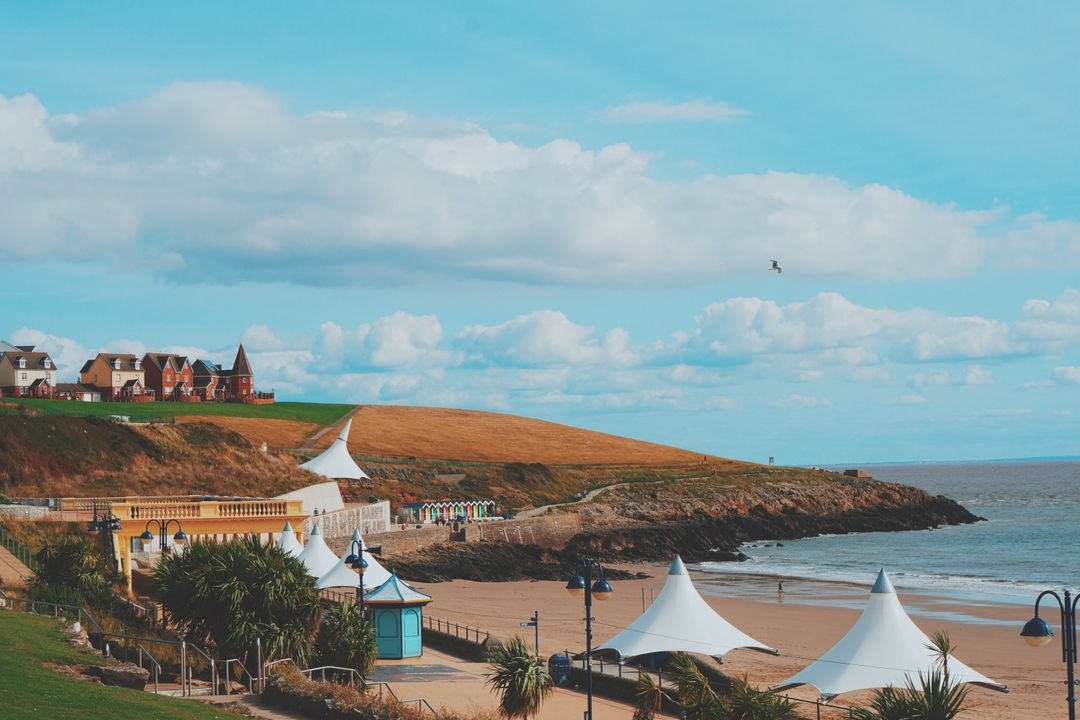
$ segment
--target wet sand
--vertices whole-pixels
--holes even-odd
[[[1019,629],[1031,615],[1031,604],[992,602],[972,604],[950,597],[900,591],[899,598],[923,632],[946,630],[958,647],[956,656],[985,675],[1010,687],[1009,695],[973,686],[969,695],[967,717],[991,720],[1033,720],[1066,715],[1064,673],[1058,642],[1040,649],[1029,648],[1019,637]],[[691,573],[701,593],[721,615],[758,640],[781,650],[777,657],[746,650],[732,651],[723,662],[726,673],[743,675],[761,688],[785,680],[832,646],[857,619],[870,587],[786,578],[784,602],[776,600],[776,579],[741,576],[725,578],[695,572]],[[539,581],[492,583],[456,581],[445,583],[416,585],[436,599],[426,610],[428,615],[484,629],[501,638],[518,634],[533,642],[533,629],[518,627],[538,609],[540,614],[540,652],[546,656],[564,650],[579,651],[584,648],[584,606],[566,593],[561,582]],[[615,592],[611,599],[594,605],[594,644],[600,644],[630,623],[642,610],[642,597],[660,593],[668,567],[624,567],[652,574],[650,579],[612,582]],[[865,702],[869,691],[842,696],[833,702],[841,705]],[[793,690],[791,695],[813,700],[817,693],[810,687]]]

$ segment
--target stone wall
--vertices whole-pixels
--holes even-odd
[[[42,506],[20,505],[0,505],[0,518],[21,519],[33,520],[34,519],[47,519],[49,514],[49,508]]]
[[[379,502],[356,506],[318,516],[317,520],[323,535],[327,542],[332,538],[350,538],[355,528],[360,530],[366,542],[372,545],[371,536],[388,531],[390,526],[390,508],[389,501],[384,500]],[[316,518],[308,518],[304,523],[304,535],[309,535],[314,526]]]
[[[526,519],[484,523],[477,523],[465,526],[465,541],[490,540],[529,544],[556,549],[563,548],[570,539],[581,531],[582,527],[580,517],[573,513],[560,513]]]
[[[386,556],[411,552],[432,545],[450,542],[451,528],[448,526],[442,526],[430,525],[419,529],[412,527],[406,530],[395,530],[379,534],[365,535],[365,541],[369,546],[382,547],[382,555]],[[337,550],[337,546],[331,543],[331,547]],[[344,541],[341,548],[344,549]]]

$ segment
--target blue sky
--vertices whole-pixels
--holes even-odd
[[[1068,4],[894,3],[775,4],[521,3],[350,3],[291,4],[20,4],[4,10],[0,32],[0,337],[49,347],[68,374],[97,349],[172,349],[225,360],[241,338],[251,350],[262,384],[297,399],[448,405],[515,412],[742,458],[796,463],[1078,454],[1076,405],[1080,395],[1080,95],[1074,83],[1080,11]],[[785,266],[779,278],[766,267],[773,256]]]

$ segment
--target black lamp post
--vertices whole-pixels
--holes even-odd
[[[162,553],[168,552],[167,539],[167,533],[170,526],[175,523],[177,531],[173,536],[173,542],[178,545],[183,546],[188,540],[187,534],[183,532],[181,524],[177,519],[166,520],[150,519],[146,524],[144,531],[140,536],[144,551],[149,552],[154,536],[150,531],[151,525],[156,525],[159,532],[159,548]]]
[[[569,580],[565,588],[573,597],[584,597],[584,604],[586,612],[586,674],[587,710],[584,716],[584,720],[593,720],[593,698],[591,654],[592,650],[592,623],[591,610],[593,597],[601,601],[609,599],[612,593],[611,585],[604,577],[604,570],[599,561],[582,557],[578,564],[578,574]],[[595,569],[597,579],[593,582],[593,576]]]
[[[1034,617],[1025,624],[1021,632],[1023,639],[1033,647],[1041,647],[1046,645],[1053,639],[1053,632],[1049,624],[1039,616],[1039,605],[1043,598],[1049,595],[1057,601],[1061,612],[1062,646],[1063,661],[1067,666],[1067,700],[1069,707],[1069,720],[1076,720],[1076,700],[1075,691],[1076,683],[1074,666],[1077,660],[1076,625],[1076,610],[1080,595],[1073,597],[1068,589],[1063,591],[1063,596],[1059,596],[1055,591],[1048,590],[1041,593],[1036,600]]]
[[[99,515],[96,501],[93,505],[93,519],[88,528],[89,533],[94,536],[101,536],[104,554],[114,572],[116,571],[116,561],[113,549],[113,533],[121,529],[120,519],[109,511],[104,511]]]
[[[361,618],[364,618],[364,597],[363,582],[364,574],[368,567],[367,561],[363,558],[363,545],[361,541],[353,540],[350,547],[350,553],[345,559],[345,563],[357,573],[359,581],[357,588],[356,593],[360,608]]]

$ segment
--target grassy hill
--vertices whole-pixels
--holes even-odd
[[[268,405],[254,405],[234,403],[192,403],[170,402],[128,403],[92,403],[22,398],[5,398],[3,402],[28,408],[46,415],[106,417],[113,415],[129,416],[133,421],[157,420],[177,417],[214,417],[285,420],[323,425],[333,423],[354,407],[353,405],[294,402],[281,402]]]
[[[44,718],[63,718],[67,720],[99,720],[104,717],[164,720],[231,720],[242,716],[198,702],[155,695],[151,693],[106,686],[78,679],[74,674],[79,666],[101,665],[103,658],[68,645],[62,638],[59,623],[51,618],[10,611],[0,612],[0,715],[7,720],[40,720]]]

